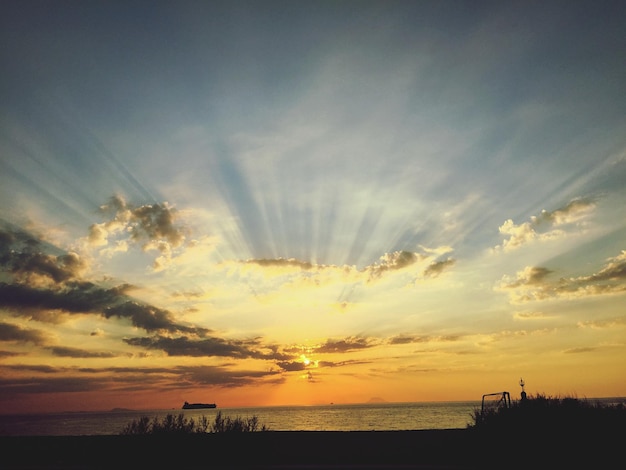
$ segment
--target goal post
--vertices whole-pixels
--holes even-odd
[[[486,411],[495,411],[501,408],[507,408],[507,409],[511,407],[511,401],[509,392],[505,391],[500,392],[492,393],[483,395],[482,398],[481,413],[484,413]]]

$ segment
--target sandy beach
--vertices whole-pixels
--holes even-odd
[[[465,428],[455,430],[320,432],[289,432],[275,431],[239,434],[215,434],[172,436],[118,436],[0,437],[0,452],[2,456],[2,468],[9,470],[51,469],[160,468],[189,469],[253,468],[260,469],[286,468],[326,469],[335,468],[366,469],[385,468],[458,469],[493,468],[619,468],[616,463],[621,443],[617,434],[591,432],[586,435],[548,436],[540,432],[529,436],[513,436],[478,433]]]

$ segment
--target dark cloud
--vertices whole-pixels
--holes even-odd
[[[517,288],[523,286],[536,285],[540,285],[544,283],[545,279],[552,271],[544,267],[528,267],[519,272],[516,279],[512,281],[508,280],[502,283],[502,288]]]
[[[0,254],[4,254],[8,249],[12,245],[16,242],[16,238],[14,232],[2,229],[0,232]],[[0,262],[1,260],[3,258],[0,258]]]
[[[177,371],[182,378],[196,385],[201,385],[225,387],[238,387],[253,384],[268,377],[273,379],[274,382],[283,382],[284,378],[280,377],[278,371],[253,371],[249,370],[237,371],[230,370],[224,367],[214,366],[199,366],[197,367],[191,367],[179,368]]]
[[[65,372],[67,368],[62,368],[39,364],[40,365],[24,364],[19,365],[10,365],[2,366],[2,369],[24,372],[35,373],[51,374]]]
[[[552,271],[546,268],[542,267],[533,267],[528,271],[528,275],[525,279],[525,283],[528,285],[541,284],[548,275],[552,273]]]
[[[330,368],[347,366],[350,365],[369,364],[373,361],[348,360],[350,361],[320,361],[317,363],[318,367],[328,367]]]
[[[0,232],[0,268],[11,275],[17,281],[28,281],[35,276],[46,278],[51,282],[59,284],[78,277],[85,268],[87,264],[75,253],[52,254],[43,252],[47,248],[38,240],[26,233],[2,228]]]
[[[104,385],[110,381],[110,379],[97,379],[86,377],[34,377],[31,376],[23,378],[0,379],[0,393],[5,397],[23,396],[25,394],[38,394],[74,392],[100,391],[106,388]]]
[[[262,348],[258,341],[225,340],[221,338],[213,337],[198,339],[185,337],[185,336],[173,338],[160,336],[133,338],[124,340],[129,344],[149,349],[162,350],[170,356],[213,357],[227,357],[239,359],[252,358],[266,360],[286,360],[293,357],[279,352],[274,348]]]
[[[437,261],[430,264],[424,271],[424,276],[429,277],[436,277],[440,275],[444,270],[454,265],[456,261],[450,258],[442,261]]]
[[[49,311],[56,311],[62,314],[98,314],[108,318],[114,317],[130,319],[133,326],[144,329],[148,332],[161,331],[191,333],[202,335],[209,333],[210,329],[186,326],[176,323],[172,314],[168,311],[130,300],[124,293],[130,286],[123,285],[107,289],[101,288],[94,284],[86,282],[75,282],[58,289],[41,289],[19,284],[10,285],[5,283],[0,283],[0,306],[14,311],[16,315],[32,317],[41,321],[48,321],[57,317],[49,315]]]
[[[27,394],[61,393],[72,392],[108,392],[115,393],[149,389],[158,390],[181,390],[203,386],[225,387],[229,388],[255,384],[261,381],[265,383],[281,383],[285,380],[278,371],[266,370],[261,371],[251,370],[232,370],[224,366],[196,366],[172,368],[104,368],[100,369],[88,368],[77,368],[24,365],[14,365],[10,366],[0,366],[0,394],[3,398],[22,397]],[[4,379],[13,372],[28,372],[28,377]]]
[[[305,370],[307,368],[306,364],[300,361],[279,361],[281,362],[277,362],[278,367],[279,367],[283,370],[288,372],[301,371]]]
[[[29,342],[38,345],[44,344],[47,340],[47,336],[39,330],[27,329],[10,323],[0,322],[0,341],[9,342]]]
[[[464,337],[461,335],[451,335],[429,336],[398,335],[390,338],[387,342],[392,345],[412,344],[416,343],[443,342],[453,342],[461,340]]]
[[[374,361],[358,361],[353,360],[349,361],[317,361],[317,367],[337,367],[352,366],[362,364],[370,364]]]
[[[417,253],[406,251],[397,251],[392,253],[388,253],[382,257],[379,263],[368,266],[366,270],[369,274],[369,279],[374,280],[379,279],[385,273],[389,271],[400,270],[408,267],[416,263],[423,258],[421,255]]]
[[[304,270],[309,270],[313,267],[312,263],[298,260],[292,258],[288,259],[280,258],[275,259],[254,259],[245,261],[248,264],[256,264],[260,266],[267,267],[293,267],[298,268]]]
[[[388,343],[393,345],[402,344],[406,344],[424,342],[428,340],[427,338],[419,336],[405,335],[399,335],[388,339]]]
[[[73,347],[54,346],[46,348],[51,351],[54,356],[76,358],[110,358],[117,357],[117,355],[109,352],[95,352]]]
[[[19,356],[24,354],[10,351],[0,350],[0,358],[6,358]]]
[[[56,283],[61,283],[77,277],[79,270],[83,269],[85,264],[76,253],[70,253],[60,256],[56,256],[39,253],[14,253],[10,260],[10,271],[18,279],[26,279],[33,274],[47,277]]]
[[[174,210],[166,204],[153,204],[151,205],[144,205],[131,210],[132,216],[131,221],[133,222],[132,235],[135,240],[149,239],[147,240],[163,239],[175,246],[180,245],[185,238],[181,230],[173,224],[174,218]]]
[[[125,286],[120,286],[109,289],[104,289],[90,282],[72,282],[58,288],[38,288],[20,284],[14,284],[0,283],[0,306],[17,311],[17,314],[21,316],[20,311],[28,311],[30,316],[31,311],[36,309],[55,310],[66,313],[100,313],[112,303],[119,302],[120,298],[124,298]]]
[[[205,328],[189,327],[176,323],[172,314],[168,311],[144,304],[133,301],[127,301],[121,304],[109,306],[104,309],[102,313],[106,318],[117,317],[130,319],[133,325],[148,332],[161,331],[189,333],[204,335],[211,331]]]
[[[313,349],[313,352],[320,353],[343,353],[370,348],[376,345],[376,343],[369,339],[361,337],[351,337],[341,340],[328,340],[323,344]]]
[[[133,326],[144,329],[148,332],[160,331],[190,333],[204,336],[211,331],[204,328],[196,328],[178,324],[170,312],[145,304],[134,301],[128,294],[134,288],[127,283],[108,288],[79,279],[85,264],[78,255],[71,253],[64,253],[56,255],[42,253],[43,245],[26,233],[2,229],[0,233],[0,268],[13,278],[11,283],[4,282],[0,283],[0,307],[11,311],[17,316],[24,316],[46,322],[60,322],[63,314],[97,314],[109,318],[113,317],[130,319]],[[158,215],[152,223],[145,212],[140,211],[142,224],[146,233],[160,233],[168,227],[168,217]],[[41,282],[41,278],[45,278],[48,282]]]
[[[138,243],[146,244],[153,241],[164,241],[175,247],[180,246],[185,238],[184,230],[175,224],[176,211],[166,203],[159,203],[136,206],[128,203],[120,196],[115,196],[110,199],[108,204],[101,206],[101,211],[110,216],[110,220],[102,224],[95,224],[90,227],[90,240],[99,242],[102,238],[106,240],[113,231],[129,233],[132,240]]]

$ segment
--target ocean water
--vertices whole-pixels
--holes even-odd
[[[368,431],[446,429],[464,428],[473,423],[473,413],[481,408],[481,401],[387,403],[377,404],[341,404],[317,406],[295,406],[228,408],[189,410],[176,409],[162,410],[120,410],[100,412],[59,413],[41,414],[0,415],[0,435],[24,436],[29,435],[119,435],[126,425],[141,417],[161,418],[169,414],[176,416],[182,413],[186,418],[193,418],[197,422],[199,418],[205,417],[212,423],[217,413],[221,411],[223,416],[250,418],[256,415],[260,425],[264,425],[272,431]],[[608,405],[626,404],[626,397],[588,399],[590,401]]]
[[[161,418],[169,414],[177,415],[182,413],[185,417],[197,419],[204,416],[212,423],[217,413],[221,411],[223,416],[248,418],[256,416],[260,425],[264,425],[273,431],[368,431],[466,428],[472,421],[472,415],[475,409],[480,409],[481,401],[468,401],[464,402],[433,402],[333,405],[315,406],[297,406],[226,408],[191,410],[174,409],[166,410],[117,410],[105,412],[53,413],[43,414],[0,415],[0,435],[24,436],[29,435],[118,435],[126,425],[143,416]]]

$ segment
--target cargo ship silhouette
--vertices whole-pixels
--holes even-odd
[[[189,403],[185,401],[182,407],[182,409],[201,409],[212,408],[216,408],[216,404],[214,403],[207,403],[209,404],[201,403]]]

